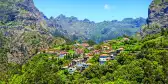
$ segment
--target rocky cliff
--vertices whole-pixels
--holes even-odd
[[[149,8],[148,16],[149,15],[147,22],[149,24],[156,23],[160,25],[162,27],[168,27],[168,0],[153,0]]]
[[[34,5],[33,0],[1,0],[0,5],[0,30],[3,34],[8,40],[8,47],[9,51],[7,52],[8,62],[13,62],[21,64],[23,63],[32,56],[34,55],[41,49],[50,47],[50,43],[51,45],[54,41],[54,40],[53,36],[48,32],[48,26],[46,23],[46,18]]]

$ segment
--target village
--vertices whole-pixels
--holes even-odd
[[[110,46],[107,40],[105,43],[106,44],[103,44],[97,48],[95,48],[92,44],[92,46],[90,45],[86,42],[78,43],[77,41],[75,44],[68,46],[64,46],[64,48],[60,48],[60,46],[52,49],[45,49],[41,50],[40,54],[41,53],[44,53],[51,54],[55,55],[57,59],[64,59],[71,58],[71,62],[66,65],[63,67],[61,68],[64,70],[68,70],[69,73],[72,74],[77,71],[80,72],[81,72],[93,64],[87,61],[91,59],[95,57],[93,56],[99,56],[99,57],[98,61],[100,65],[102,65],[106,63],[107,61],[114,60],[117,55],[121,52],[125,50],[124,49],[123,47],[119,47],[118,49],[113,49],[111,45]],[[130,39],[126,38],[123,38],[122,41],[127,41]],[[50,57],[49,59],[51,59]]]

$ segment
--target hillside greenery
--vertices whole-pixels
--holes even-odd
[[[7,45],[8,41],[2,34],[1,32],[0,35],[0,84],[2,79],[3,80],[7,81],[7,70],[8,68],[7,65],[8,67],[7,62],[7,52],[8,50]]]
[[[123,52],[118,55],[116,59],[108,62],[104,65],[99,65],[98,58],[99,60],[99,56],[96,56],[90,60],[89,61],[94,64],[88,68],[81,73],[77,72],[73,74],[69,74],[67,70],[62,70],[61,67],[67,64],[71,59],[67,58],[68,59],[57,59],[54,55],[44,54],[40,54],[35,56],[31,59],[25,64],[21,66],[16,64],[8,64],[9,67],[8,72],[8,78],[4,81],[5,77],[0,79],[6,83],[8,79],[9,84],[47,84],[45,83],[52,84],[63,84],[67,83],[72,84],[90,83],[103,84],[143,84],[141,83],[150,84],[164,84],[168,82],[167,80],[168,66],[168,50],[167,52],[168,46],[168,30],[164,29],[162,32],[155,34],[151,34],[147,35],[140,40],[134,37],[129,37],[131,41],[121,41],[120,38],[109,41],[108,44],[115,49],[115,48],[124,47],[125,49]],[[96,44],[97,48],[100,48],[97,46],[106,44],[108,43],[103,43],[99,44]],[[73,53],[73,51],[68,51]],[[70,58],[72,58],[71,55]]]

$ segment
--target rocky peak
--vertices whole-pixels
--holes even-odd
[[[160,25],[162,27],[168,27],[168,0],[153,0],[149,8],[148,12],[148,16],[147,23],[149,24],[156,23]]]
[[[34,5],[33,0],[25,0],[17,5],[20,7],[21,7],[26,10],[30,12],[35,13],[37,11],[38,11],[36,7]]]
[[[9,46],[8,44],[9,51],[7,52],[8,62],[15,62],[21,64],[25,62],[28,59],[37,53],[40,49],[44,48],[48,48],[49,46],[52,42],[54,40],[52,35],[47,30],[48,26],[46,23],[45,17],[46,18],[35,6],[33,2],[33,0],[2,0],[2,5],[0,5],[0,13],[1,11],[0,18],[0,23],[3,25],[0,25],[0,32],[4,32],[3,33],[8,40],[9,38]]]

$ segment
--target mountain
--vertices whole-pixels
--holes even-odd
[[[82,20],[78,20],[75,16],[67,17],[66,16],[62,14],[55,18],[52,17],[47,21],[50,26],[52,26],[52,29],[51,27],[50,31],[53,35],[55,34],[55,30],[61,30],[61,31],[63,34],[62,35],[68,36],[73,40],[79,39],[88,40],[88,39],[93,40],[97,42],[101,42],[106,40],[110,40],[111,39],[116,38],[125,34],[130,36],[131,35],[135,34],[135,32],[139,31],[140,27],[145,24],[146,24],[146,19],[139,17],[141,18],[132,19],[134,18],[126,18],[121,21],[114,20],[110,21],[107,21],[96,23],[87,19]]]
[[[145,36],[149,34],[154,34],[165,30],[168,26],[168,0],[153,0],[150,6],[149,7],[148,12],[149,10],[148,15],[147,23],[148,25],[143,26],[141,30],[143,31],[141,32],[143,36]]]
[[[150,6],[149,9],[148,15],[149,15],[147,22],[149,24],[156,23],[163,27],[168,27],[168,21],[167,23],[168,19],[168,0],[153,0],[153,1]]]
[[[21,64],[23,63],[32,56],[36,54],[41,49],[47,48],[54,42],[54,37],[48,31],[48,26],[46,23],[46,16],[37,9],[34,5],[33,0],[1,0],[0,3],[1,3],[0,6],[0,30],[2,33],[2,35],[8,39],[8,45],[7,43],[8,48],[7,57],[9,63],[12,62],[18,63]],[[60,40],[60,43],[65,43],[63,42],[65,41],[61,42],[63,40]]]
[[[7,39],[5,46],[7,46],[6,49],[8,51],[4,54],[7,54],[7,59],[8,63],[13,62],[21,64],[25,62],[34,55],[38,53],[41,49],[45,49],[50,47],[51,45],[56,44],[62,44],[66,42],[66,40],[64,39],[79,40],[93,40],[97,42],[97,43],[114,38],[121,36],[125,34],[128,35],[132,35],[139,30],[140,26],[146,23],[146,20],[143,18],[139,18],[135,19],[129,18],[124,19],[121,21],[114,20],[112,21],[107,21],[96,23],[87,19],[81,20],[79,20],[75,17],[67,17],[63,15],[61,15],[55,18],[51,17],[52,18],[48,18],[41,12],[36,8],[33,2],[33,0],[1,0],[0,9],[0,31],[5,39]],[[63,36],[65,39],[61,38],[59,36]]]
[[[153,0],[153,1],[150,6],[149,9],[148,15],[149,15],[147,22],[149,24],[156,23],[163,27],[168,27],[168,0]]]

